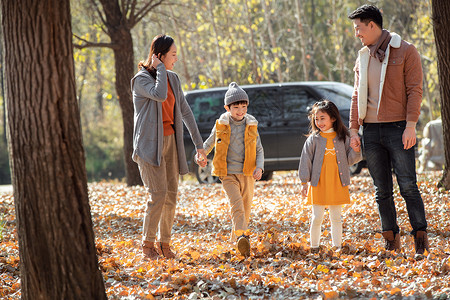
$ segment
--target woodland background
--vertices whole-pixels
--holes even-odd
[[[132,30],[135,64],[146,58],[152,38],[157,34],[164,33],[171,35],[178,45],[179,60],[174,69],[179,74],[185,91],[226,85],[232,81],[244,84],[282,82],[310,80],[331,80],[353,84],[353,68],[360,42],[354,35],[352,25],[346,16],[357,7],[365,3],[373,3],[382,9],[384,16],[384,28],[400,34],[402,38],[414,44],[421,53],[424,72],[424,93],[421,118],[418,129],[419,137],[426,122],[440,116],[437,59],[431,17],[431,0],[370,1],[350,0],[206,0],[202,1],[180,0],[176,1],[155,1],[150,12],[142,18]],[[115,83],[114,55],[112,49],[100,45],[110,42],[107,35],[103,32],[102,25],[92,1],[87,0],[71,1],[72,26],[74,45],[81,45],[85,39],[97,43],[101,47],[90,47],[74,50],[76,72],[77,94],[80,110],[87,171],[89,182],[104,179],[123,179],[125,175],[123,156],[123,128]],[[5,124],[4,84],[1,80],[0,109],[0,184],[9,184],[10,180]]]

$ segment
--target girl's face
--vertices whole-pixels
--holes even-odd
[[[240,121],[243,119],[247,112],[247,104],[245,103],[241,104],[231,104],[229,108],[228,105],[226,105],[224,106],[227,111],[230,112],[232,119],[236,121]]]
[[[316,127],[321,131],[326,131],[332,128],[333,128],[333,124],[335,121],[335,119],[330,117],[327,113],[320,110],[319,110],[315,113],[314,118]]]
[[[177,57],[177,50],[175,44],[176,43],[173,43],[168,52],[160,57],[161,62],[163,62],[167,70],[173,70],[175,62],[177,62],[178,58]]]

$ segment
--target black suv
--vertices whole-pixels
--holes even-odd
[[[322,99],[328,99],[336,104],[340,112],[344,124],[348,125],[350,105],[353,87],[344,83],[319,81],[321,82],[298,82],[274,84],[249,85],[241,86],[248,94],[250,102],[248,109],[248,113],[254,116],[258,122],[258,130],[264,150],[265,158],[263,180],[271,179],[273,171],[298,169],[299,159],[309,128],[308,112],[314,103]],[[228,87],[188,91],[185,96],[195,116],[199,130],[204,141],[209,136],[217,118],[224,112],[224,96]],[[195,149],[188,133],[185,129],[185,147],[190,171],[195,174],[200,183],[214,183],[219,179],[211,175],[211,163],[213,152],[208,157],[208,165],[204,168],[200,168],[193,160]],[[359,173],[364,164],[362,162],[351,167],[351,174]]]

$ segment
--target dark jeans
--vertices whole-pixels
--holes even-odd
[[[417,186],[416,180],[415,161],[415,146],[405,151],[402,140],[402,136],[406,125],[406,121],[383,123],[374,123],[364,124],[363,129],[363,145],[366,159],[369,171],[374,183],[375,189],[375,195],[381,220],[382,232],[392,230],[394,234],[399,232],[396,217],[396,210],[393,195],[393,186],[392,171],[395,173],[400,190],[400,193],[405,200],[413,235],[418,231],[426,231],[427,223],[425,216],[424,204]]]

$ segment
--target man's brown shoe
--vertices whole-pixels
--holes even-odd
[[[415,235],[414,234],[415,246],[415,252],[416,250],[415,257],[416,259],[420,259],[424,257],[425,249],[428,253],[429,251],[429,244],[428,240],[427,233],[426,231],[417,231]]]
[[[143,253],[146,258],[153,260],[157,259],[160,256],[157,251],[155,247],[154,242],[147,241],[143,241],[142,246]]]
[[[385,240],[385,249],[389,251],[400,251],[401,248],[400,235],[401,234],[397,233],[394,235],[393,231],[386,231],[382,233],[382,234]]]

